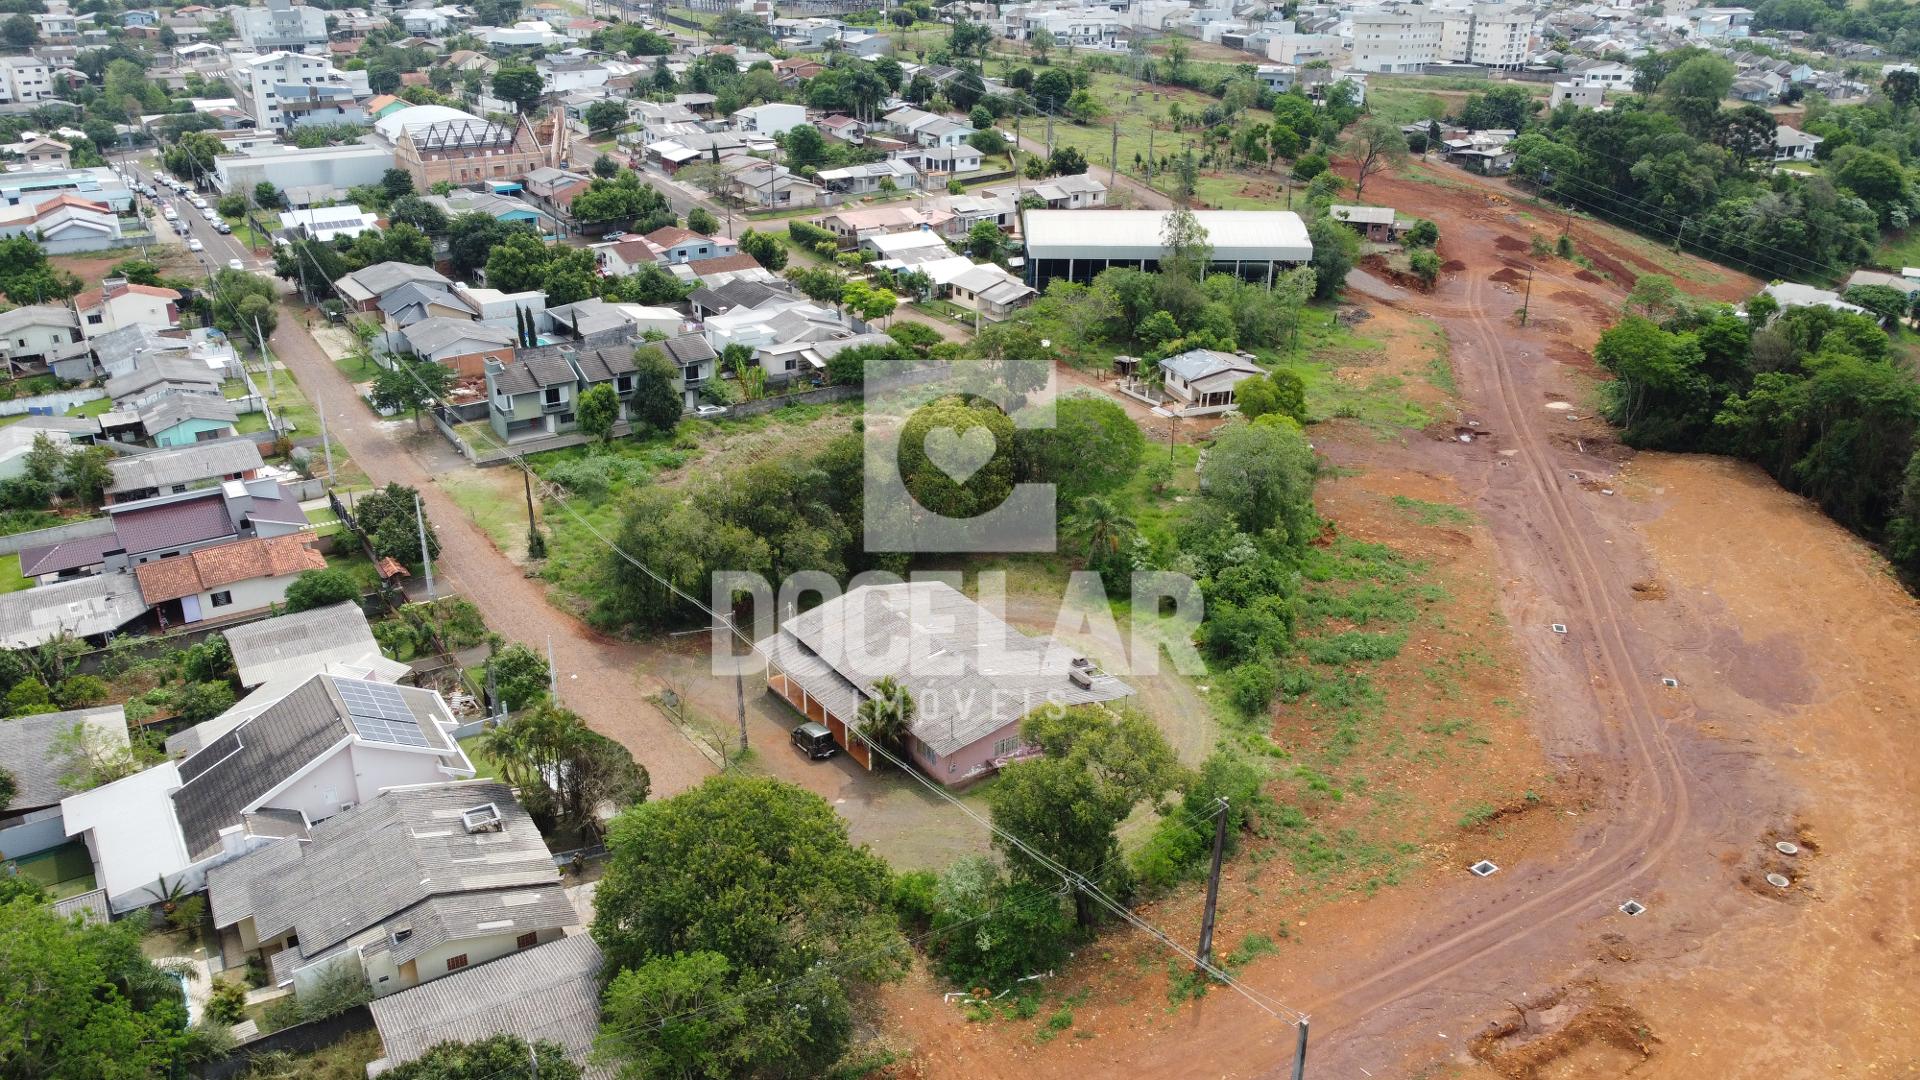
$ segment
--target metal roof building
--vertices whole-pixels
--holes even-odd
[[[1043,289],[1053,277],[1088,282],[1102,270],[1114,265],[1156,270],[1166,250],[1163,234],[1168,212],[1156,210],[1033,210],[1025,211],[1022,230],[1034,287]],[[1193,212],[1213,248],[1212,269],[1270,285],[1277,272],[1312,260],[1312,246],[1303,220],[1292,211],[1199,211]]]

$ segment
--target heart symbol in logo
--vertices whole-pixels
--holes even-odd
[[[963,433],[951,427],[942,427],[929,430],[924,439],[924,450],[928,459],[955,483],[962,485],[992,459],[996,450],[996,438],[986,426],[970,426]]]

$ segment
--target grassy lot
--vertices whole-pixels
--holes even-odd
[[[320,426],[318,414],[290,373],[276,363],[273,378],[273,391],[269,393],[264,373],[255,378],[256,384],[266,396],[268,406],[281,418],[283,429],[296,439],[319,434]],[[240,416],[239,431],[244,434],[267,430],[264,414],[248,413]]]
[[[1874,251],[1872,263],[1897,270],[1902,267],[1920,265],[1920,228],[1884,234],[1880,246]]]
[[[371,381],[382,368],[365,354],[350,354],[334,361],[334,365],[339,372],[353,382],[358,383]]]
[[[1415,88],[1385,88],[1375,89],[1370,86],[1367,103],[1373,114],[1397,124],[1405,124],[1423,120],[1437,119],[1455,108],[1458,103],[1455,99],[1464,95],[1441,95]]]
[[[223,381],[221,385],[221,389],[224,397],[229,400],[239,399],[249,395],[243,380],[230,378]]]
[[[1216,100],[1205,94],[1176,87],[1152,87],[1119,74],[1095,73],[1089,89],[1101,108],[1100,114],[1086,126],[1057,121],[1053,125],[1054,146],[1075,146],[1096,169],[1107,167],[1112,147],[1113,125],[1118,125],[1118,150],[1120,170],[1138,176],[1142,170],[1134,165],[1137,156],[1142,163],[1149,157],[1167,157],[1182,151],[1196,136],[1193,131],[1174,132],[1168,125],[1169,106],[1178,102],[1184,114],[1196,115]],[[1044,144],[1046,133],[1044,120],[1023,120],[1020,135]],[[1244,122],[1268,122],[1271,114],[1249,109]]]
[[[24,578],[21,573],[20,556],[16,553],[0,556],[0,593],[14,592],[32,587],[34,581]]]
[[[254,251],[268,250],[271,246],[271,240],[256,230],[242,218],[228,217],[224,221],[233,229],[232,235],[235,240]]]
[[[499,765],[479,748],[484,738],[480,735],[474,735],[458,740],[460,746],[474,766],[476,779],[498,779],[500,775]]]
[[[30,414],[22,413],[4,416],[0,416],[0,427],[4,427],[24,420]]]
[[[66,415],[70,417],[81,417],[85,418],[96,417],[112,410],[113,402],[111,398],[103,397],[74,406],[67,411]]]
[[[345,527],[329,506],[305,510],[305,515],[316,536],[328,536],[339,532]]]
[[[1340,325],[1331,307],[1309,307],[1304,314],[1297,347],[1281,357],[1277,366],[1295,372],[1306,385],[1309,417],[1314,421],[1338,418],[1352,420],[1383,434],[1425,426],[1431,419],[1426,410],[1403,393],[1407,384],[1401,376],[1382,372],[1364,380],[1341,376],[1343,372],[1361,370],[1385,348],[1385,343]],[[1435,328],[1435,346],[1444,357],[1445,340]],[[1451,370],[1443,367],[1446,377],[1430,381],[1451,382]]]
[[[483,470],[469,468],[437,476],[435,482],[488,536],[501,551],[518,551],[525,543],[525,503],[518,470],[506,469]]]

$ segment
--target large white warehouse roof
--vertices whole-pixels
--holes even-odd
[[[1087,259],[1120,262],[1161,259],[1165,251],[1163,236],[1167,212],[1158,210],[1033,210],[1024,213],[1024,232],[1029,259]],[[1305,262],[1311,259],[1312,247],[1301,216],[1291,211],[1199,211],[1193,214],[1206,231],[1215,262]]]

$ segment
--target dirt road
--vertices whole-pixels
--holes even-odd
[[[305,329],[298,308],[284,308],[280,325],[271,338],[272,349],[316,403],[324,402],[330,434],[377,484],[398,483],[418,489],[441,539],[442,555],[436,566],[437,584],[476,603],[491,629],[540,651],[551,641],[563,703],[581,714],[596,730],[620,740],[649,771],[655,795],[668,795],[691,787],[715,770],[711,762],[659,718],[646,702],[640,651],[635,646],[600,635],[547,603],[544,584],[530,578],[496,550],[482,530],[431,481],[448,468],[467,468],[437,433],[416,429],[410,420],[385,421],[371,412]]]

